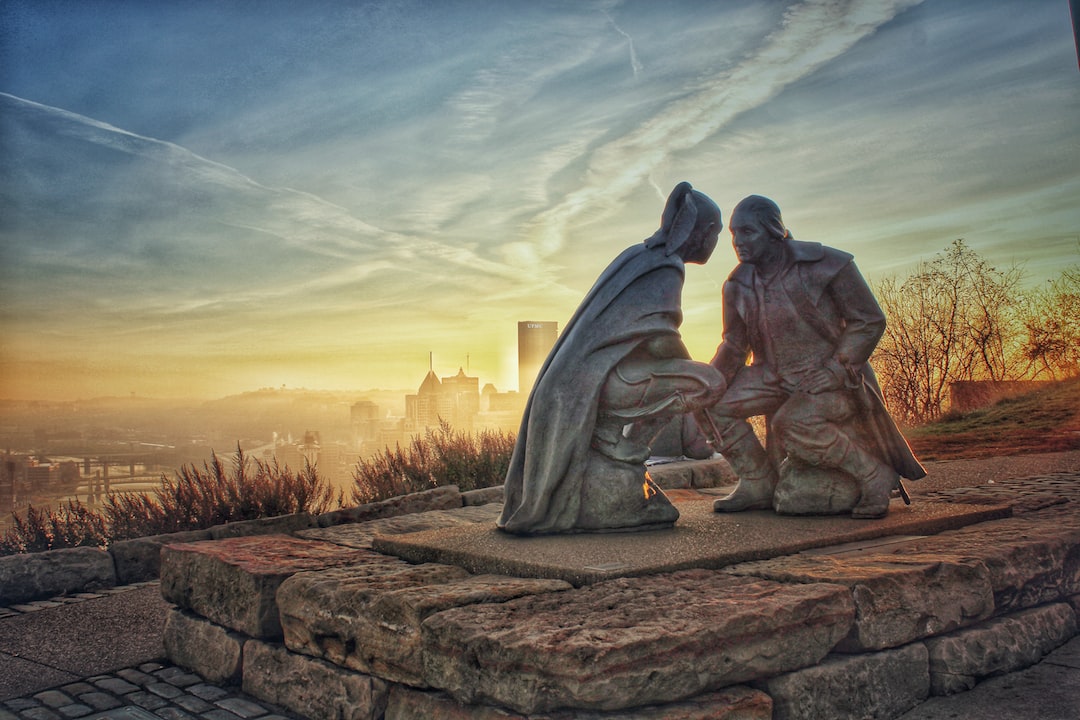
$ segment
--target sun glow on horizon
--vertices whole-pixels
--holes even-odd
[[[62,5],[10,0],[0,10],[10,42],[0,43],[0,146],[5,159],[0,181],[0,398],[69,400],[103,395],[214,398],[260,387],[414,388],[432,367],[441,378],[465,371],[502,391],[517,390],[516,321],[535,319],[565,324],[600,272],[621,250],[653,233],[671,187],[685,179],[717,201],[725,215],[747,193],[773,196],[797,236],[851,251],[868,280],[905,272],[961,237],[992,264],[1024,263],[1034,285],[1080,259],[1080,124],[1080,89],[1067,3],[1036,0],[1019,17],[1008,0],[727,3],[505,4],[478,11],[468,3],[268,5],[255,17],[240,4],[78,3]],[[711,262],[687,270],[682,335],[694,358],[708,361],[720,339],[720,287],[734,263],[725,232]]]

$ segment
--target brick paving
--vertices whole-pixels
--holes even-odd
[[[0,701],[0,720],[72,720],[85,718],[89,720],[295,720],[300,717],[274,705],[249,697],[236,685],[212,685],[199,676],[168,662],[163,656],[155,661],[94,676],[23,696]],[[126,594],[139,589],[159,585],[157,580],[19,604],[0,608],[0,623],[6,619]],[[20,658],[0,652],[0,673],[4,673],[4,657]]]

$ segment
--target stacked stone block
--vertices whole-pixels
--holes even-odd
[[[170,618],[166,642],[172,661],[208,676],[242,680],[245,692],[308,717],[404,720],[416,718],[595,720],[643,719],[897,717],[930,696],[967,690],[981,679],[1029,666],[1076,634],[1080,587],[1080,526],[1070,513],[1000,520],[856,553],[806,553],[714,570],[690,570],[638,578],[622,578],[574,588],[560,581],[473,575],[455,566],[410,564],[369,550],[373,529],[361,524],[259,539],[264,565],[250,561],[257,547],[229,546],[230,540],[169,547],[163,556],[162,585],[178,607]],[[380,532],[400,532],[491,519],[483,506],[383,522]],[[277,623],[244,620],[240,606],[261,606],[263,615],[277,613]],[[194,582],[213,584],[216,594],[198,601]],[[312,565],[292,564],[301,546]]]

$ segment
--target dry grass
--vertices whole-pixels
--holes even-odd
[[[988,407],[961,414],[948,413],[941,420],[909,430],[906,434],[917,455],[924,460],[940,460],[1080,449],[1080,377],[1061,381],[1028,394],[1004,399]]]

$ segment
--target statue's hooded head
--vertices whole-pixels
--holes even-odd
[[[693,189],[689,182],[681,182],[673,190],[667,200],[661,219],[661,227],[645,242],[648,247],[653,248],[662,246],[666,255],[678,254],[685,262],[704,264],[715,250],[719,234],[723,228],[720,209],[713,200],[703,193]]]
[[[752,218],[762,228],[775,239],[780,240],[791,237],[791,233],[784,224],[779,206],[772,199],[759,195],[750,195],[739,202],[732,211],[733,228],[736,215],[741,219],[745,217]]]

